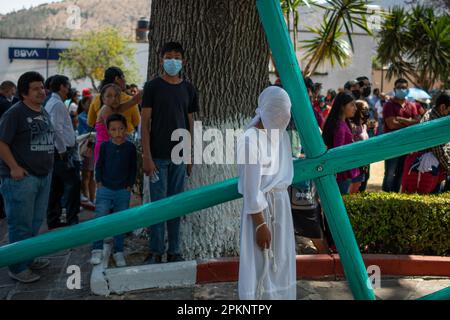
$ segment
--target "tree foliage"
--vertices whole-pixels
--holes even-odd
[[[139,82],[138,75],[138,67],[135,58],[136,49],[131,46],[123,36],[115,29],[109,27],[99,31],[90,31],[80,36],[73,45],[68,48],[61,56],[59,63],[60,71],[69,70],[73,76],[74,80],[89,78],[94,89],[97,90],[97,82],[103,79],[104,71],[111,66],[116,66],[122,69],[130,82]]]
[[[303,47],[306,51],[307,64],[304,70],[304,74],[309,75],[313,74],[320,65],[328,62],[333,66],[337,64],[342,67],[346,66],[351,60],[354,50],[352,35],[355,30],[355,27],[359,27],[362,31],[372,34],[367,21],[367,16],[370,10],[367,6],[371,3],[366,0],[326,0],[324,4],[320,4],[316,1],[309,0],[280,0],[280,4],[289,26],[293,25],[293,37],[294,49],[297,50],[299,23],[299,8],[305,5],[312,6],[324,10],[323,22],[319,28],[315,28],[307,26],[304,27],[315,35],[313,39],[301,41],[304,45]],[[348,41],[342,38],[347,35]]]
[[[404,77],[410,80],[414,84],[425,89],[430,89],[436,82],[441,81],[445,82],[449,76],[450,64],[450,17],[446,14],[437,14],[433,8],[420,5],[416,5],[410,13],[400,7],[395,7],[390,10],[389,14],[383,24],[379,37],[378,57],[382,65],[388,66],[387,78],[391,79],[394,77]]]
[[[366,0],[327,0],[325,5],[314,4],[325,10],[325,14],[323,18],[323,22],[320,28],[309,28],[316,36],[311,40],[302,41],[306,44],[308,62],[304,70],[305,75],[310,75],[322,64],[329,62],[333,65],[338,64],[341,66],[345,66],[351,58],[354,51],[354,45],[352,35],[358,27],[365,32],[372,36],[372,30],[369,28],[367,16],[370,10],[367,6],[371,3]],[[345,35],[347,36],[348,42],[341,38]]]

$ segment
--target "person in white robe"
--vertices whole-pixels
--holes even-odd
[[[286,91],[279,87],[274,86],[268,88],[261,94],[256,116],[247,128],[244,134],[239,137],[237,150],[239,182],[238,187],[239,193],[243,195],[244,203],[241,218],[239,284],[239,299],[244,300],[296,300],[296,257],[294,232],[290,200],[287,190],[292,183],[294,173],[291,146],[288,134],[286,130],[291,118],[291,101]]]

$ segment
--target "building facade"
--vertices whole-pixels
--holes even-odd
[[[0,82],[7,80],[17,83],[20,76],[24,73],[30,71],[35,71],[41,73],[45,78],[60,73],[58,70],[58,53],[72,45],[73,42],[69,40],[57,40],[35,39],[0,38]],[[139,67],[140,87],[146,81],[147,75],[149,52],[149,47],[148,43],[134,43],[130,44],[136,49],[135,59]],[[78,89],[93,87],[89,79],[85,79],[78,81],[72,81],[72,86]],[[73,78],[69,71],[63,73],[70,78]]]

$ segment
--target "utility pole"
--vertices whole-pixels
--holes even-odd
[[[49,54],[50,40],[48,36],[46,39],[46,50],[47,48],[46,53],[46,77],[48,80],[49,76]]]

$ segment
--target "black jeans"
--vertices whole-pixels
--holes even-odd
[[[78,216],[80,212],[80,190],[81,186],[80,173],[80,162],[74,162],[74,166],[70,167],[67,161],[60,160],[59,155],[55,157],[54,170],[52,176],[52,180],[47,217],[47,221],[49,228],[54,228],[60,226],[60,220],[63,208],[66,208],[67,218],[67,224],[71,225],[79,223]]]
[[[367,168],[367,171],[365,173],[365,180],[366,181],[362,182],[360,189],[359,187],[359,192],[366,192],[368,184],[368,182],[370,178],[370,165],[367,166],[363,168]]]

